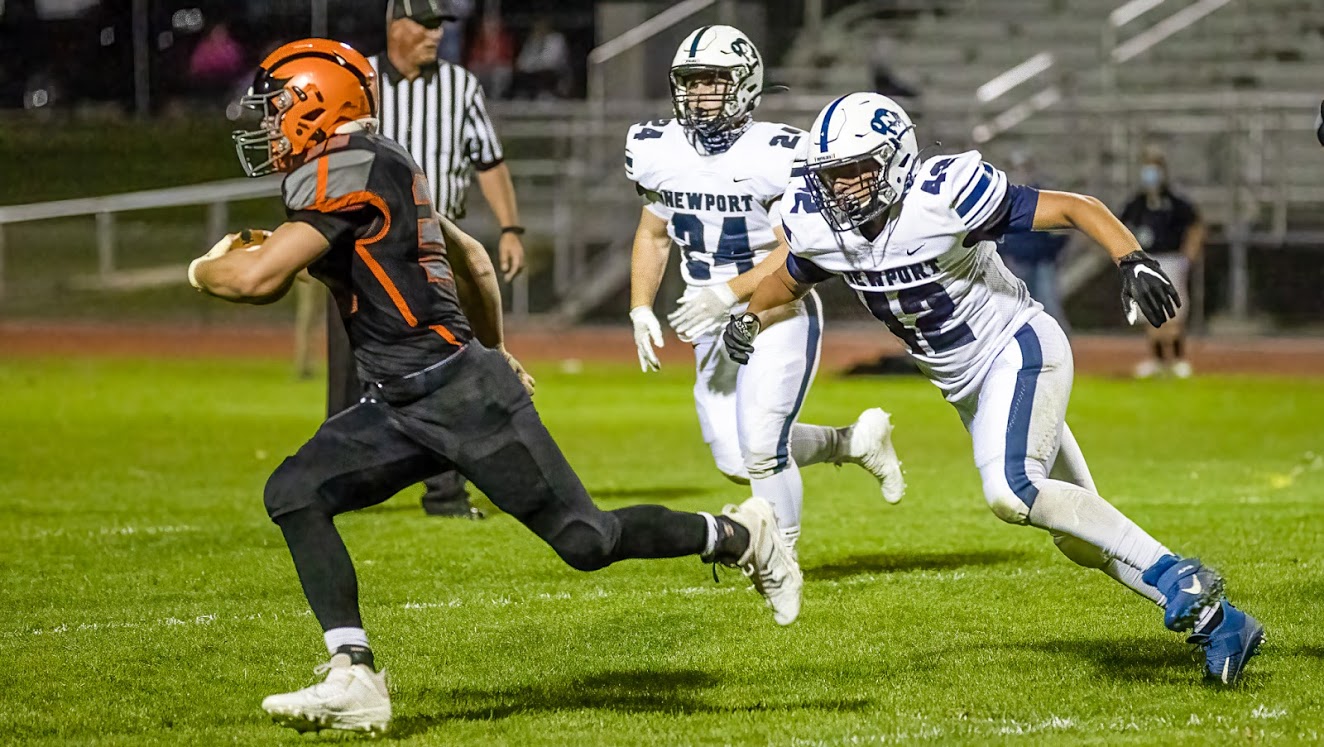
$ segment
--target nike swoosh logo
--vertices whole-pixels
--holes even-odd
[[[1193,576],[1191,579],[1191,584],[1190,588],[1180,588],[1181,591],[1188,594],[1199,594],[1203,588],[1201,583],[1198,578]]]
[[[733,183],[738,183],[748,181],[752,179],[753,177],[736,178],[732,178]]]
[[[913,250],[907,250],[907,256],[912,256],[925,247],[922,243],[920,246]]]
[[[1152,275],[1165,283],[1170,285],[1169,280],[1162,274],[1142,265],[1139,265],[1134,268],[1135,275],[1139,277],[1142,271]]]

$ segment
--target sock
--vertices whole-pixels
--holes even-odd
[[[728,565],[735,565],[750,547],[750,536],[746,528],[727,517],[716,517],[716,535],[713,552],[709,555],[700,556],[704,562],[718,562]]]
[[[709,558],[714,554],[718,540],[718,531],[717,520],[712,514],[705,512],[698,512],[698,515],[704,518],[707,524],[707,535],[704,547],[700,554],[702,558]]]
[[[1172,341],[1172,348],[1174,357],[1176,360],[1180,360],[1184,359],[1185,342],[1184,337],[1178,337]]]
[[[358,603],[357,579],[351,559],[330,515],[311,508],[305,508],[277,517],[276,521],[284,535],[305,595],[322,629],[327,631],[339,628],[362,629]]]
[[[1161,341],[1154,341],[1152,344],[1154,355],[1157,360],[1162,361],[1166,359],[1166,353],[1164,343]]]
[[[803,466],[831,462],[839,462],[846,458],[850,439],[850,427],[835,428],[826,426],[796,423],[791,429],[790,448],[791,455],[796,464]]]
[[[1048,479],[1037,482],[1039,492],[1029,514],[1030,523],[1035,526],[1076,538],[1096,548],[1109,558],[1140,571],[1148,568],[1170,552],[1122,513],[1097,494],[1070,483]],[[1119,572],[1116,578],[1124,583],[1129,574]],[[1152,595],[1128,583],[1127,585],[1146,596]]]
[[[1101,570],[1107,575],[1133,591],[1151,601],[1161,608],[1165,606],[1166,601],[1162,594],[1154,587],[1143,581],[1141,570],[1115,559],[1110,559]]]
[[[362,627],[341,627],[331,629],[324,632],[324,637],[328,652],[333,654],[340,648],[346,646],[356,646],[364,648],[369,648],[366,632]]]

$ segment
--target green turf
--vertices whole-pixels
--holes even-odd
[[[471,524],[424,518],[412,494],[339,521],[360,570],[366,624],[393,681],[397,739],[412,744],[724,744],[847,745],[901,742],[1228,744],[1319,739],[1324,730],[1324,464],[1319,417],[1324,408],[1324,381],[1213,378],[1147,385],[1092,379],[1077,382],[1072,423],[1104,493],[1162,540],[1224,569],[1233,595],[1270,627],[1269,643],[1238,691],[1204,688],[1180,637],[1164,630],[1155,609],[1098,573],[1075,568],[1036,530],[1003,525],[985,508],[960,422],[931,386],[916,380],[841,380],[823,376],[809,398],[806,420],[845,423],[862,407],[881,403],[894,412],[911,491],[900,507],[883,505],[867,477],[853,467],[808,469],[802,557],[807,579],[804,613],[794,627],[779,629],[737,573],[715,585],[698,561],[630,562],[590,575],[573,572],[509,517]],[[268,723],[257,708],[262,695],[307,684],[325,653],[280,537],[260,506],[263,478],[317,425],[321,385],[292,381],[282,363],[226,361],[9,361],[0,362],[0,494],[6,519],[0,528],[0,739],[39,744],[293,744],[300,739]],[[744,494],[718,477],[699,438],[683,369],[648,378],[628,368],[595,368],[574,376],[538,364],[540,410],[590,488],[608,508],[650,500],[685,509],[715,508]]]

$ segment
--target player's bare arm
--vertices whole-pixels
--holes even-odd
[[[666,265],[671,249],[671,240],[668,234],[666,221],[645,207],[641,211],[641,215],[633,243],[631,267],[631,309],[630,313],[641,370],[645,372],[657,370],[661,367],[654,348],[664,346],[660,325],[652,309],[655,298],[665,272]]]
[[[495,349],[504,346],[504,336],[501,299],[497,273],[485,248],[480,242],[461,230],[446,218],[439,216],[448,251],[448,257],[454,273],[460,302],[466,317],[470,320],[476,338],[486,346]]]
[[[1153,258],[1144,252],[1133,233],[1096,197],[1066,192],[1040,191],[1033,221],[1033,230],[1049,230],[1065,228],[1075,228],[1088,236],[1107,250],[1121,272],[1123,304],[1129,320],[1135,322],[1141,313],[1156,328],[1174,316],[1181,303],[1175,287]]]
[[[251,246],[245,246],[243,241],[232,239],[227,247],[219,244],[191,265],[189,275],[191,283],[201,291],[233,302],[255,304],[272,303],[285,295],[298,274],[329,249],[329,241],[317,230],[304,222],[285,222],[262,241]]]
[[[535,380],[505,348],[502,308],[497,272],[485,247],[477,240],[457,227],[448,219],[438,216],[448,249],[448,256],[456,282],[457,294],[462,308],[470,322],[476,338],[484,345],[502,352],[529,394],[534,394]]]

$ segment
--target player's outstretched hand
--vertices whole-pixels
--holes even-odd
[[[703,287],[691,295],[680,299],[678,308],[668,316],[668,321],[682,341],[692,341],[705,334],[719,329],[729,317],[731,308],[737,301],[736,295],[725,282],[716,285]]]
[[[1181,300],[1174,285],[1154,259],[1143,251],[1135,251],[1123,257],[1119,262],[1122,284],[1122,301],[1129,323],[1135,324],[1141,312],[1155,329],[1175,316],[1176,311],[1181,305]]]
[[[505,358],[508,364],[517,376],[521,384],[530,396],[534,396],[536,385],[536,380],[527,372],[519,361],[503,347],[500,351]]]
[[[633,333],[642,372],[656,371],[660,369],[660,363],[654,347],[660,348],[664,346],[660,324],[651,308],[644,306],[637,306],[630,311],[630,317],[633,327]]]
[[[754,314],[747,312],[738,316],[732,316],[725,328],[723,335],[723,342],[729,356],[734,361],[742,365],[748,363],[750,356],[754,350],[754,339],[761,329],[761,323],[758,317]]]

